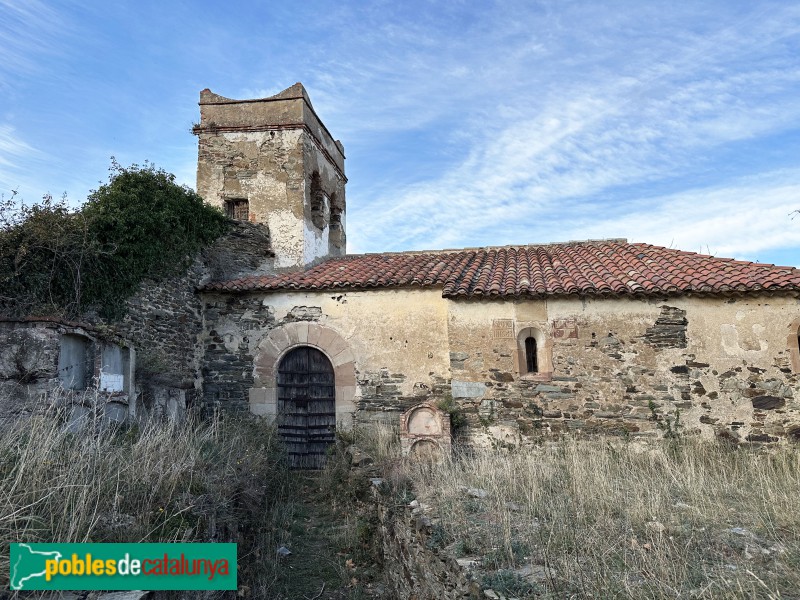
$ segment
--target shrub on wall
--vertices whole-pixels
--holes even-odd
[[[81,209],[70,210],[65,200],[56,201],[47,195],[40,204],[17,207],[8,200],[1,205],[0,236],[0,298],[7,313],[33,313],[75,317],[90,308],[107,317],[119,316],[125,299],[134,293],[143,279],[167,276],[183,267],[190,256],[222,234],[227,226],[227,220],[219,210],[205,204],[192,189],[176,184],[175,176],[151,165],[123,167],[112,159],[109,181],[91,194]]]

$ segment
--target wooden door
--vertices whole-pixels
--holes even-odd
[[[301,469],[320,469],[324,467],[328,448],[334,441],[336,419],[335,410],[335,387],[333,367],[327,357],[320,351],[312,347],[302,346],[292,350],[282,359],[278,370],[277,403],[277,420],[279,431],[287,450],[291,467]]]

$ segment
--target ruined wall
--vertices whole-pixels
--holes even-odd
[[[18,418],[42,412],[54,405],[68,410],[72,422],[94,411],[118,422],[124,421],[130,416],[135,366],[135,352],[128,343],[104,331],[95,330],[87,326],[53,320],[0,320],[0,339],[4,340],[0,348],[0,425]]]
[[[726,436],[749,441],[772,441],[780,435],[793,434],[800,425],[800,403],[794,400],[800,390],[786,336],[800,313],[797,301],[790,298],[754,299],[680,298],[656,301],[557,299],[533,302],[450,302],[448,319],[453,396],[469,418],[473,442],[518,444],[524,436],[573,432],[630,435],[655,435],[673,427],[677,411],[680,415],[679,433]],[[519,334],[536,328],[544,336],[540,348],[540,374],[526,374],[521,357]]]
[[[372,487],[372,498],[377,514],[383,551],[385,580],[393,598],[415,598],[419,600],[451,600],[473,598],[480,596],[480,588],[477,583],[470,580],[458,563],[442,546],[441,540],[436,537],[441,534],[437,526],[421,509],[413,507],[392,497],[392,492],[385,484]]]
[[[0,421],[7,419],[12,420],[18,417],[34,413],[42,405],[38,400],[58,383],[59,332],[53,327],[41,327],[13,322],[0,322],[0,338],[3,342],[0,352]]]
[[[203,323],[202,304],[196,288],[207,280],[224,276],[235,277],[247,273],[271,273],[272,254],[269,245],[269,232],[264,226],[250,223],[232,223],[230,230],[198,255],[182,270],[171,277],[143,282],[136,294],[127,300],[125,314],[121,321],[101,324],[117,334],[131,341],[137,352],[137,378],[140,384],[139,406],[141,415],[165,413],[176,417],[198,400],[202,392],[199,376],[202,347],[200,342]]]
[[[202,372],[206,400],[243,411],[248,409],[252,389],[256,387],[255,367],[265,361],[265,355],[276,351],[270,339],[271,333],[290,323],[305,322],[318,324],[333,331],[344,341],[353,357],[354,404],[362,419],[382,419],[387,412],[397,416],[411,406],[425,399],[443,398],[449,390],[448,379],[446,304],[438,290],[374,290],[367,292],[331,293],[288,293],[240,295],[205,294],[204,357]]]

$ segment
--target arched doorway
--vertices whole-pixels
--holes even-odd
[[[291,467],[302,469],[319,469],[324,467],[328,448],[334,441],[336,421],[334,369],[329,359],[321,351],[309,346],[300,346],[289,351],[280,361],[277,382],[277,421],[279,432],[286,446]]]

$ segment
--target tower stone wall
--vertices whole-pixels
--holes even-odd
[[[345,194],[344,153],[342,144],[334,139],[316,115],[304,87],[299,83],[274,96],[255,100],[234,100],[222,97],[206,89],[200,95],[201,121],[193,130],[199,139],[198,154],[197,189],[204,200],[225,210],[232,218],[263,224],[269,227],[275,270],[301,269],[327,257],[344,255],[346,247],[345,220],[346,207]]]

